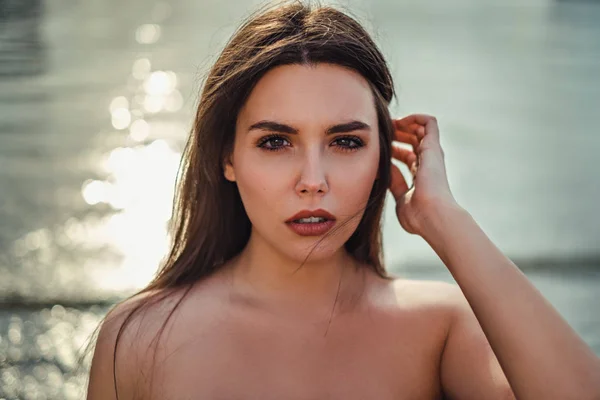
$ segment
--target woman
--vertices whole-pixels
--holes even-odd
[[[347,15],[328,7],[311,8],[296,2],[263,11],[245,23],[226,46],[207,77],[188,144],[184,154],[173,221],[173,247],[165,263],[149,286],[111,311],[101,327],[91,368],[88,399],[433,399],[594,399],[600,397],[600,361],[523,275],[488,239],[465,209],[458,205],[449,189],[436,119],[424,114],[393,120],[387,110],[394,93],[392,79],[384,58],[362,27]],[[380,223],[387,188],[394,196],[399,223],[408,232],[422,236],[443,260],[458,284],[393,279],[382,265]],[[410,188],[399,169],[391,163],[392,157],[409,166],[415,177]]]

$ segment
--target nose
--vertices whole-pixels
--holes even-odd
[[[322,157],[317,150],[307,155],[303,162],[301,172],[296,187],[297,194],[301,196],[306,196],[325,195],[329,190],[324,165]]]

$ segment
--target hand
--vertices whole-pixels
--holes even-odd
[[[393,120],[395,128],[394,140],[400,142],[412,145],[413,151],[401,148],[393,142],[392,149],[392,156],[408,166],[413,175],[413,186],[409,188],[407,182],[397,166],[392,163],[390,190],[396,200],[396,213],[402,227],[409,233],[422,235],[424,223],[436,208],[453,207],[457,205],[449,187],[444,160],[444,153],[440,144],[438,124],[435,117],[421,114],[413,114],[401,119]]]

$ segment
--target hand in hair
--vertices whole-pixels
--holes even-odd
[[[399,168],[392,163],[390,190],[396,201],[396,212],[401,226],[410,233],[421,235],[423,222],[436,208],[444,207],[456,207],[457,205],[449,187],[444,160],[444,153],[441,147],[438,124],[435,117],[421,114],[413,114],[401,119],[393,120],[395,131],[394,141],[408,144],[414,147],[412,151],[398,146],[395,142],[392,148],[392,156],[409,167],[413,175],[413,185],[409,187]]]
[[[440,374],[443,391],[449,398],[546,399],[600,399],[600,360],[588,346],[509,258],[505,256],[478,225],[473,217],[456,203],[449,188],[436,118],[424,115],[411,115],[394,121],[396,141],[412,144],[414,151],[393,147],[392,156],[409,166],[416,178],[412,187],[408,187],[399,169],[393,165],[390,189],[396,200],[398,218],[403,228],[424,238],[444,263],[460,288],[453,297],[455,306],[440,363]]]

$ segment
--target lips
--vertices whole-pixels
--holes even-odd
[[[331,214],[325,210],[321,209],[311,211],[309,210],[303,210],[286,220],[286,223],[291,223],[295,221],[299,220],[303,218],[316,217],[320,217],[331,221],[335,221],[335,217]]]
[[[294,215],[286,221],[286,225],[295,233],[300,236],[319,236],[323,235],[331,229],[335,224],[335,217],[328,212],[322,209],[312,211],[304,210]],[[317,222],[299,222],[300,219],[309,218],[311,217],[318,217],[324,219],[324,220]]]

